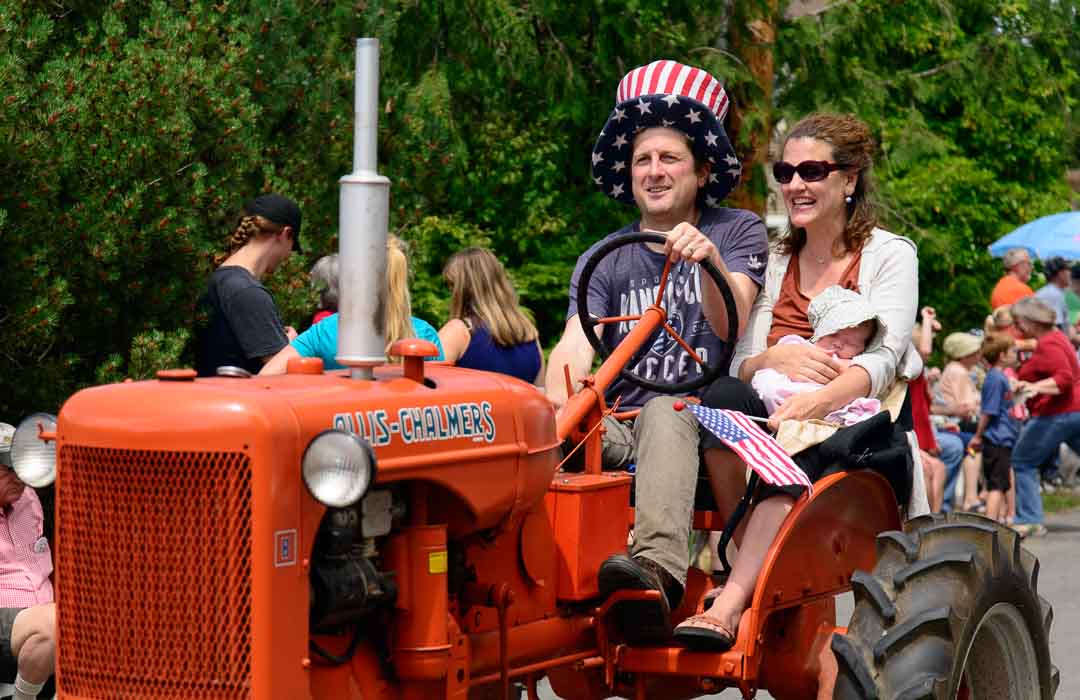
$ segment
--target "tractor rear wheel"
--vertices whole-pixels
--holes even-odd
[[[903,532],[889,531],[877,537],[877,563],[872,573],[857,571],[851,576],[856,605],[846,635],[833,635],[832,646],[839,667],[834,696],[835,700],[1053,700],[1060,676],[1050,661],[1048,637],[1052,616],[1051,605],[1037,594],[1038,560],[1021,545],[1019,535],[989,519],[966,513],[917,517],[906,524]]]

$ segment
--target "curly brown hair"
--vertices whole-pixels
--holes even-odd
[[[815,139],[829,144],[833,151],[832,160],[847,169],[857,171],[856,185],[851,202],[847,204],[847,222],[841,238],[833,251],[833,255],[839,257],[850,251],[858,251],[869,237],[878,220],[877,207],[873,197],[875,188],[871,171],[875,144],[868,125],[854,115],[846,114],[815,113],[802,118],[786,136],[785,143],[797,138]],[[806,231],[802,228],[789,227],[789,231],[778,243],[780,251],[785,254],[798,254],[806,242]]]

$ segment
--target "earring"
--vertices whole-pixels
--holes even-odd
[[[851,195],[847,195],[846,194],[845,199],[846,204],[850,204],[854,201]]]

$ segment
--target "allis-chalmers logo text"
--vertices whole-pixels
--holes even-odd
[[[384,409],[361,412],[334,414],[333,428],[355,433],[376,447],[390,444],[396,437],[406,444],[464,438],[492,443],[496,436],[496,425],[491,413],[492,406],[488,401],[477,403],[464,403],[417,407],[400,408],[394,418]]]

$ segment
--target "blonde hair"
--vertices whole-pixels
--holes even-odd
[[[538,334],[536,326],[520,306],[518,296],[502,264],[491,251],[480,247],[470,247],[452,255],[444,267],[443,276],[451,288],[450,311],[451,318],[479,321],[488,329],[496,343],[504,347],[537,340]]]
[[[246,245],[252,239],[262,235],[275,235],[281,232],[285,226],[271,221],[259,215],[246,215],[241,217],[236,227],[230,235],[227,244],[227,252],[215,256],[214,265],[219,266],[234,253]]]
[[[384,335],[386,342],[385,351],[391,360],[396,361],[400,358],[390,356],[389,350],[393,343],[404,338],[415,337],[411,317],[411,302],[408,285],[409,270],[405,243],[399,238],[392,234],[387,237],[386,279],[387,301],[384,312]]]

